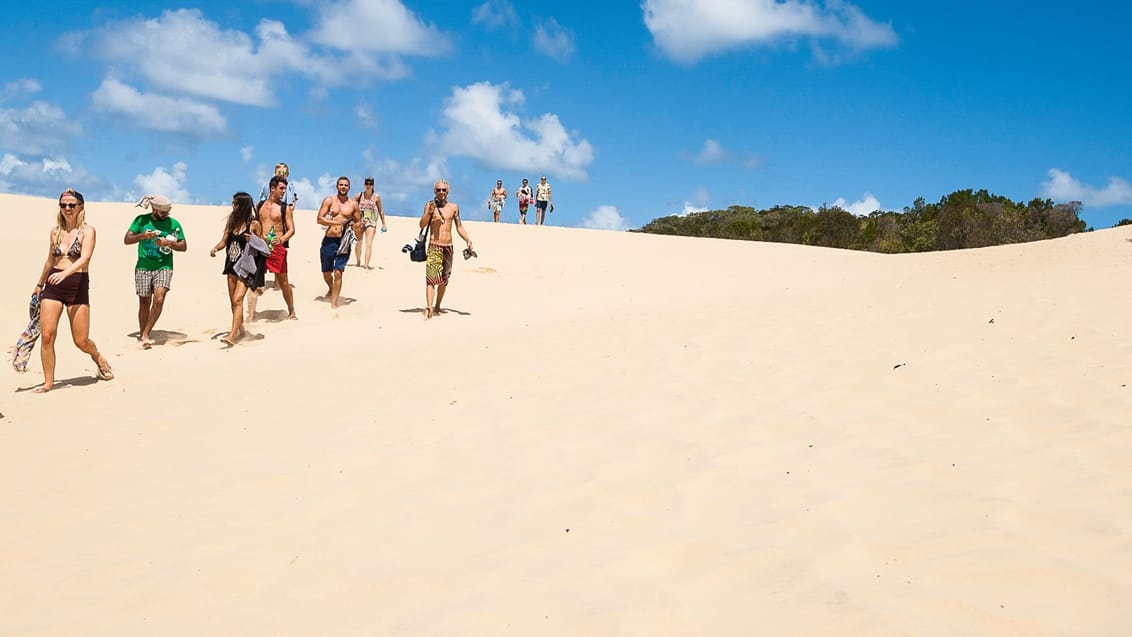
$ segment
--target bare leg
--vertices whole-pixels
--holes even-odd
[[[526,225],[526,213],[521,213],[520,216],[520,224],[522,225]]]
[[[372,269],[371,264],[371,259],[374,239],[376,235],[376,227],[369,227],[371,228],[366,228],[364,233],[366,241],[365,266],[367,270]],[[360,258],[361,251],[360,247],[356,248]]]
[[[263,292],[263,288],[253,290],[245,296],[247,303],[247,312],[246,321],[250,323],[256,321],[256,311],[258,300]]]
[[[63,305],[58,301],[49,299],[41,301],[40,310],[40,319],[41,331],[40,344],[41,358],[44,375],[44,384],[35,391],[42,393],[49,391],[53,388],[56,361],[55,346],[59,321],[63,310]]]
[[[433,301],[435,294],[435,286],[426,284],[426,306],[424,316],[426,320],[432,317],[433,313]]]
[[[149,315],[153,297],[150,295],[148,296],[139,296],[138,321],[139,328],[138,333],[138,342],[145,347],[146,345],[145,338],[147,334],[146,330],[146,326],[149,322]]]
[[[152,345],[153,341],[151,337],[152,330],[162,313],[164,303],[168,288],[156,287],[152,299],[152,304],[149,309],[147,321],[142,331],[141,338],[143,346],[147,348]]]
[[[327,286],[327,291],[324,296],[328,299],[332,299],[334,287],[333,278],[333,271],[329,271],[327,272],[323,272],[322,275]]]
[[[332,308],[337,308],[343,281],[344,270],[334,270],[331,274],[332,278],[331,293],[331,304]]]
[[[298,319],[295,313],[294,304],[293,291],[288,278],[288,274],[284,273],[278,273],[275,278],[276,286],[282,290],[283,296],[288,309],[289,318],[294,319]]]
[[[232,315],[232,325],[226,338],[220,339],[230,346],[234,345],[240,338],[243,328],[243,301],[247,292],[246,284],[235,276],[230,274],[227,277],[228,288]]]
[[[111,380],[113,376],[112,370],[109,364],[98,350],[96,344],[89,337],[90,305],[73,305],[67,308],[67,312],[70,323],[73,341],[80,350],[89,355],[98,367],[97,377],[104,380]]]
[[[442,284],[438,286],[435,305],[433,307],[433,311],[434,315],[439,315],[441,312],[441,304],[446,290],[447,284]]]

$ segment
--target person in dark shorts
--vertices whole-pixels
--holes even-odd
[[[59,210],[56,225],[51,229],[47,256],[35,291],[40,297],[41,357],[45,381],[34,392],[45,393],[54,388],[56,357],[54,348],[60,319],[65,308],[68,317],[73,341],[80,350],[89,355],[97,367],[96,376],[102,380],[111,380],[114,376],[111,367],[89,336],[90,311],[88,266],[95,246],[95,228],[85,223],[85,204],[82,194],[72,189],[68,189],[59,196]]]

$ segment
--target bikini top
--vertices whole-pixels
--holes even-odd
[[[81,238],[80,233],[76,232],[74,239],[70,247],[66,253],[67,258],[71,260],[78,259],[81,255]],[[63,256],[62,245],[61,243],[55,245],[52,251],[53,256],[58,257]]]

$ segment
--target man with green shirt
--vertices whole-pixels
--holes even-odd
[[[164,195],[147,195],[136,205],[151,212],[135,217],[125,234],[124,244],[138,244],[138,257],[135,269],[135,287],[139,300],[138,320],[140,325],[138,339],[144,349],[149,349],[154,343],[150,334],[162,311],[166,295],[171,287],[173,272],[173,251],[186,251],[187,245],[181,224],[171,217],[172,202]]]

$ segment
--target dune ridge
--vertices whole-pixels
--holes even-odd
[[[116,369],[115,381],[94,382],[94,365],[60,332],[57,392],[32,395],[41,377],[37,351],[26,375],[7,373],[0,450],[0,635],[378,634],[703,635],[1117,635],[1132,632],[1132,495],[1130,397],[1132,349],[1124,335],[1130,306],[1117,283],[1132,261],[1132,229],[1118,228],[1036,243],[943,253],[884,255],[785,245],[467,222],[480,258],[457,262],[443,317],[423,322],[423,269],[397,250],[415,233],[416,218],[390,216],[370,273],[348,266],[338,312],[323,303],[313,211],[298,210],[290,263],[299,321],[263,321],[250,327],[264,338],[225,350],[217,339],[230,322],[220,260],[207,257],[228,212],[224,207],[176,205],[190,248],[179,255],[155,349],[138,347],[132,268],[136,249],[120,240],[137,207],[92,201],[86,217],[100,232],[92,268],[92,335]],[[2,283],[11,343],[26,322],[26,300],[42,264],[53,200],[0,194],[9,271]],[[285,307],[276,291],[259,302],[261,311]]]

